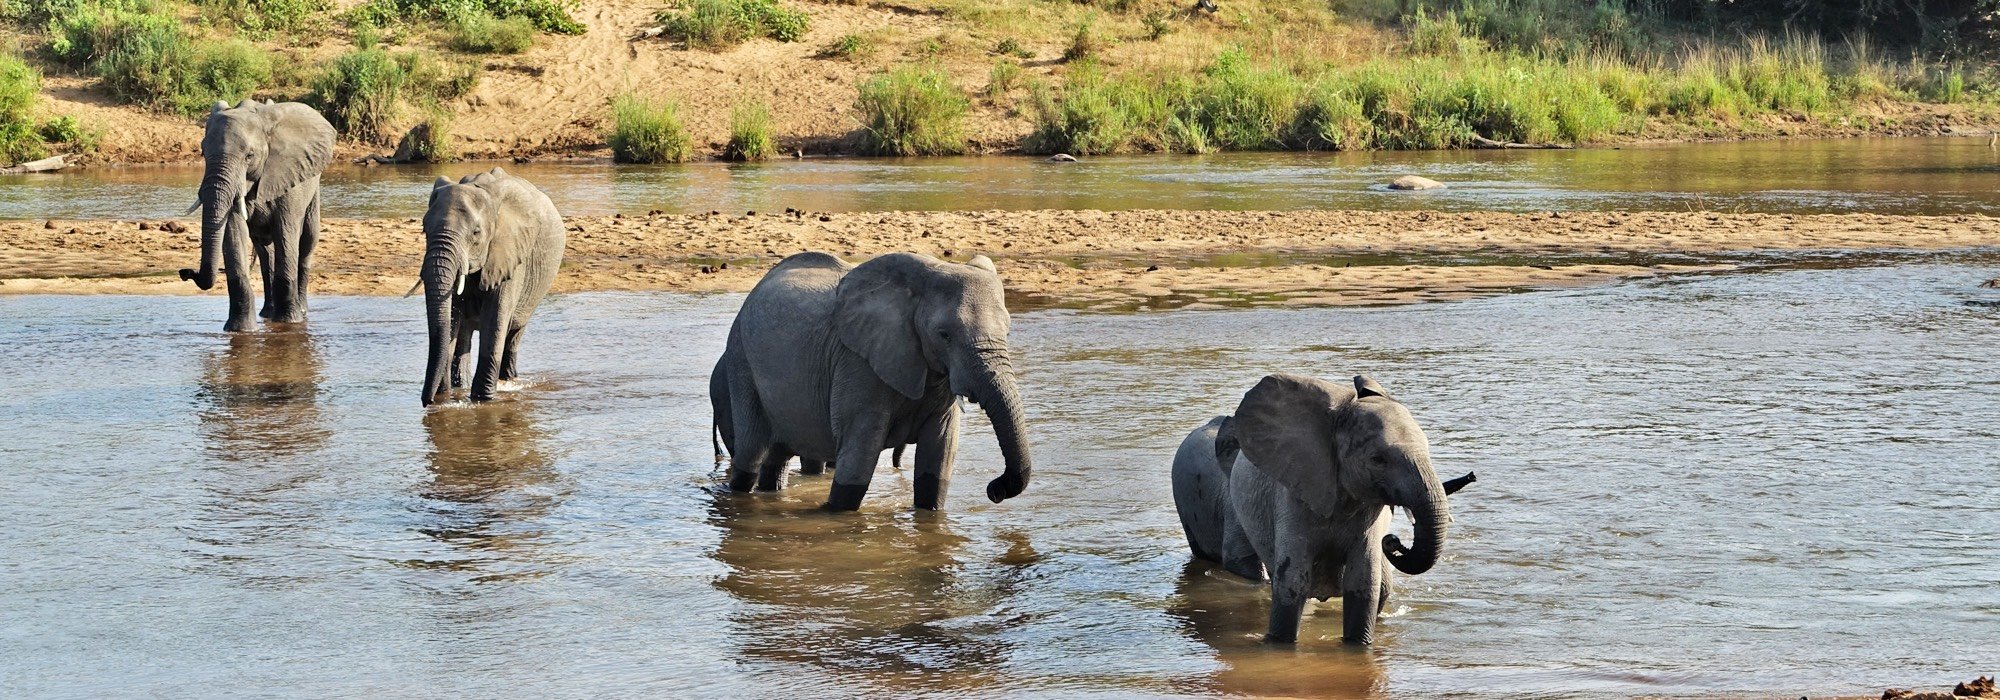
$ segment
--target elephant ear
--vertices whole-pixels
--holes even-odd
[[[997,274],[997,269],[993,261],[988,257],[984,255],[978,255],[969,260],[965,264],[972,267],[984,270],[988,272]]]
[[[263,108],[266,113],[272,115],[270,132],[267,136],[268,153],[255,189],[254,204],[268,205],[302,182],[321,173],[330,161],[337,134],[327,122],[309,109],[283,109],[283,104]]]
[[[533,236],[527,230],[533,217],[524,215],[518,183],[504,180],[490,180],[474,185],[487,194],[480,216],[485,230],[486,252],[481,277],[482,287],[489,290],[498,289],[501,283],[512,278],[517,268],[525,262],[528,242]]]
[[[1371,378],[1365,375],[1356,375],[1353,379],[1357,398],[1364,398],[1373,396],[1386,398],[1390,398],[1384,388]]]
[[[1228,474],[1232,473],[1234,463],[1241,450],[1240,442],[1236,432],[1235,419],[1226,416],[1218,419],[1219,423],[1217,429],[1213,446],[1216,460],[1223,473]]]
[[[1334,441],[1335,410],[1354,396],[1346,388],[1313,378],[1281,373],[1267,376],[1245,394],[1230,424],[1242,451],[1259,470],[1270,476],[1320,515],[1330,517],[1337,513],[1341,493]]]
[[[907,279],[911,261],[884,256],[858,266],[842,278],[837,291],[836,330],[841,343],[864,359],[877,376],[903,396],[914,400],[922,396],[928,369],[915,328],[914,319],[916,300]]]

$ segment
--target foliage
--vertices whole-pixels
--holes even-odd
[[[614,128],[608,140],[616,163],[679,163],[690,159],[692,155],[691,141],[678,114],[676,105],[669,101],[656,101],[628,94],[615,98],[612,107]]]
[[[64,21],[64,40],[51,49],[64,62],[86,65],[121,100],[191,117],[204,112],[216,101],[234,102],[243,98],[271,79],[272,66],[269,57],[260,49],[240,39],[221,41],[199,41],[189,36],[175,17],[157,14],[83,12]]]
[[[729,121],[730,137],[725,150],[725,158],[738,161],[761,161],[770,159],[777,151],[772,132],[772,116],[768,105],[761,102],[750,102],[736,105],[732,108]]]
[[[449,42],[452,49],[469,53],[510,54],[522,53],[533,46],[536,28],[528,19],[520,17],[498,19],[482,14],[463,18],[454,23],[453,32]]]
[[[783,42],[795,42],[803,38],[809,26],[809,16],[802,11],[780,5],[776,0],[681,0],[675,6],[659,13],[656,18],[665,29],[664,34],[671,39],[682,41],[693,47],[714,50],[726,49],[755,38],[770,38]]]
[[[358,26],[384,26],[421,21],[442,22],[455,25],[477,17],[526,20],[540,31],[556,34],[579,35],[585,33],[586,27],[572,17],[571,11],[574,6],[573,0],[369,0],[347,12],[348,23]]]
[[[1173,32],[1175,28],[1172,22],[1173,13],[1163,10],[1158,10],[1145,15],[1142,21],[1146,29],[1148,38],[1156,41]]]
[[[863,119],[862,147],[865,152],[877,155],[936,155],[962,153],[966,148],[963,120],[971,105],[964,93],[950,83],[948,76],[939,69],[904,66],[871,77],[861,83],[856,106]]]
[[[1096,30],[1094,18],[1086,18],[1075,25],[1070,41],[1063,54],[1064,61],[1078,61],[1096,57],[1108,47],[1108,41]]]
[[[354,51],[338,58],[313,81],[310,102],[314,103],[334,127],[343,133],[370,142],[381,143],[390,138],[390,124],[399,112],[409,77],[403,65],[384,49],[378,47]]]
[[[875,39],[869,35],[849,33],[841,36],[820,53],[822,57],[856,60],[863,59],[874,54],[878,47]]]
[[[196,0],[204,11],[204,16],[214,23],[233,25],[241,28],[252,36],[263,37],[278,33],[298,33],[323,29],[333,6],[329,0]]]
[[[447,163],[457,159],[458,154],[455,143],[452,138],[453,117],[449,111],[435,107],[427,110],[423,121],[413,130],[422,137],[413,142],[410,156],[416,161],[430,163]]]
[[[43,154],[42,139],[33,122],[41,85],[41,74],[12,52],[0,53],[0,158],[10,163],[33,159]]]
[[[1023,70],[1017,62],[1003,58],[996,60],[989,74],[988,84],[986,88],[986,94],[989,99],[997,102],[1018,87],[1022,79]]]
[[[1011,37],[1001,39],[996,46],[993,52],[1005,56],[1010,56],[1023,59],[1031,59],[1034,55],[1033,51],[1025,47],[1016,39]]]

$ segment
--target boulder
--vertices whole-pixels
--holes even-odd
[[[1447,186],[1440,182],[1419,176],[1411,175],[1405,175],[1394,180],[1388,184],[1389,189],[1400,190],[1424,190],[1445,188]]]

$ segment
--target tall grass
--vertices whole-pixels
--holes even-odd
[[[751,162],[767,160],[777,152],[773,132],[771,111],[768,105],[760,101],[738,104],[732,108],[729,121],[730,136],[724,154],[728,160]]]
[[[615,161],[622,163],[679,163],[690,159],[692,155],[690,138],[678,114],[677,106],[669,101],[657,101],[628,94],[616,98],[612,104],[613,130],[608,139]]]
[[[198,39],[189,35],[178,18],[170,15],[87,9],[65,17],[51,28],[59,37],[51,42],[51,52],[62,62],[87,68],[101,79],[113,95],[125,101],[183,115],[198,115],[216,101],[238,101],[271,79],[272,66],[269,57],[260,49],[241,39],[217,41]]]
[[[453,117],[449,111],[439,108],[432,108],[426,111],[424,119],[404,138],[414,140],[408,144],[410,158],[415,161],[429,163],[447,163],[457,159],[458,154],[455,142],[452,137]]]
[[[452,48],[461,52],[493,54],[516,54],[524,52],[533,46],[536,29],[529,20],[520,17],[500,19],[481,14],[455,21],[449,43]]]
[[[409,80],[407,70],[386,50],[378,47],[358,50],[339,57],[313,81],[310,101],[320,109],[334,127],[344,133],[366,141],[380,143],[388,140],[390,124],[398,116]]]
[[[11,51],[0,53],[0,160],[8,164],[40,157],[44,152],[41,136],[38,132],[34,120],[41,84],[41,74]]]
[[[456,23],[480,16],[502,19],[520,18],[529,22],[540,31],[557,34],[581,35],[588,29],[572,17],[573,0],[369,0],[345,12],[346,19],[351,25],[383,27],[421,21]]]
[[[861,146],[865,152],[877,155],[938,155],[963,153],[966,147],[963,120],[971,105],[967,96],[951,83],[947,74],[937,69],[903,66],[864,80],[860,85],[856,107],[863,119]]]
[[[732,47],[750,39],[769,38],[784,42],[800,41],[809,27],[809,16],[802,11],[781,5],[775,0],[680,0],[676,6],[658,13],[656,18],[663,26],[667,37],[684,42],[693,47],[716,50]]]

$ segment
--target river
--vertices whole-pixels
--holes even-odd
[[[904,159],[813,158],[749,165],[710,162],[667,166],[611,166],[599,163],[537,163],[501,166],[544,187],[567,216],[672,212],[948,210],[981,209],[1415,209],[1524,211],[1558,209],[1815,213],[2000,214],[2000,153],[1981,138],[1931,138],[1751,141],[1637,146],[1614,149],[1320,153],[1226,153],[1196,156],[1106,156],[1061,165],[1018,156]],[[152,219],[178,217],[195,201],[200,165],[82,169],[64,174],[0,176],[0,219]],[[439,175],[459,177],[494,164],[461,163],[435,166],[333,167],[325,174],[324,211],[329,218],[421,217],[430,183]],[[1444,181],[1450,188],[1416,193],[1390,191],[1383,183],[1411,172]]]
[[[418,299],[318,297],[310,332],[216,333],[217,298],[0,296],[0,483],[0,696],[30,697],[246,695],[880,697],[1299,695],[1347,697],[1877,694],[1884,685],[1940,687],[1988,671],[2000,642],[2000,507],[1990,495],[2000,467],[2000,364],[1992,360],[2000,302],[1970,285],[1992,268],[1932,258],[1899,264],[1671,278],[1584,289],[1390,308],[1254,309],[1115,315],[1043,310],[1018,314],[1013,329],[1039,471],[1024,496],[995,506],[977,488],[1000,467],[989,427],[971,411],[948,511],[912,514],[907,476],[883,468],[861,513],[818,513],[827,480],[800,476],[780,495],[720,493],[710,453],[705,380],[740,296],[590,293],[553,297],[538,314],[520,364],[534,385],[487,405],[421,409],[422,315]],[[1402,579],[1374,650],[1343,648],[1335,603],[1308,618],[1296,647],[1260,645],[1266,593],[1189,560],[1169,496],[1168,463],[1180,438],[1274,370],[1377,378],[1425,423],[1441,473],[1479,472],[1480,481],[1452,499],[1456,521],[1445,559],[1428,575]]]

